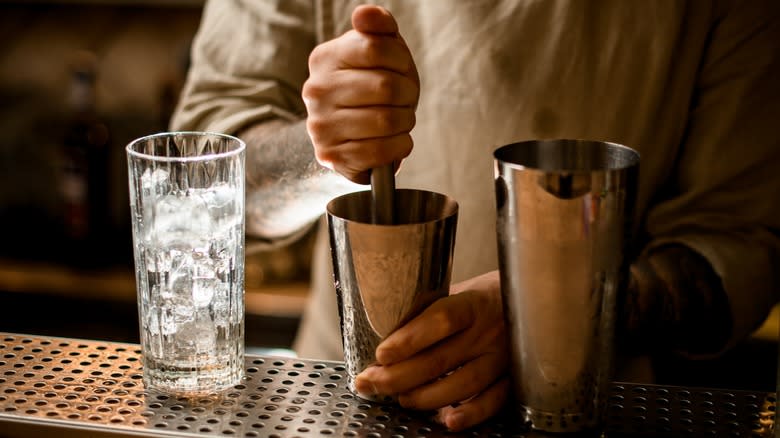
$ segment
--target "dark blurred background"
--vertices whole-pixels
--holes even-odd
[[[203,0],[0,0],[0,331],[59,336],[138,342],[138,333],[124,146],[133,138],[165,130],[186,74],[190,44],[199,23]],[[290,347],[307,294],[308,270],[312,239],[309,235],[295,245],[269,253],[248,254],[246,265],[246,339],[249,352],[281,351]],[[724,357],[715,360],[691,362],[674,357],[657,358],[656,365],[662,383],[695,386],[714,386],[773,390],[776,380],[778,318],[776,312],[755,335]]]
[[[0,0],[0,310],[0,331],[138,342],[138,334],[126,164],[124,147],[131,139],[165,130],[186,76],[190,44],[199,23],[203,0],[16,0]],[[247,256],[247,344],[250,348],[289,348],[306,297],[311,239],[307,237],[290,248]]]

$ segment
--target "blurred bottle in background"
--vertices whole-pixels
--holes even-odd
[[[73,264],[92,267],[111,260],[110,254],[106,254],[110,228],[108,175],[110,154],[109,144],[110,138],[108,126],[100,117],[97,110],[97,58],[92,52],[77,52],[71,66],[63,137],[60,154],[60,180],[59,189],[62,203],[63,255],[66,261]]]

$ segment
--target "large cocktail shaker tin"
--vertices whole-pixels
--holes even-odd
[[[617,294],[625,284],[627,271],[626,256],[638,180],[639,154],[632,149],[612,143],[578,140],[548,140],[510,144],[495,150],[498,243],[502,290],[510,339],[515,402],[523,417],[535,429],[550,432],[577,432],[602,426],[605,397],[612,373]]]

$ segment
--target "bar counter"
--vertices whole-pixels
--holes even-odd
[[[500,415],[478,427],[458,434],[448,432],[433,420],[432,413],[405,410],[397,406],[370,403],[354,397],[346,388],[346,374],[342,363],[281,357],[247,356],[245,376],[242,383],[220,394],[196,399],[179,398],[147,390],[143,387],[140,349],[138,345],[99,341],[0,333],[0,437],[41,436],[152,436],[291,437],[356,436],[373,438],[461,436],[516,437],[535,436],[516,424],[516,416]],[[681,436],[748,437],[768,437],[773,435],[775,393],[617,383],[612,385],[608,406],[607,437],[677,437]]]

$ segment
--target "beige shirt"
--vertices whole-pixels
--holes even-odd
[[[779,290],[780,168],[780,14],[777,1],[630,1],[512,0],[434,1],[391,0],[378,2],[393,12],[417,64],[422,86],[413,138],[416,146],[398,174],[398,185],[446,193],[460,202],[460,213],[452,281],[459,281],[497,268],[492,150],[501,145],[526,139],[569,138],[608,140],[636,148],[642,156],[640,188],[637,202],[638,252],[666,242],[682,242],[706,257],[723,280],[734,315],[734,339],[740,339],[763,322]],[[326,1],[215,0],[208,3],[193,49],[192,67],[172,128],[232,132],[270,117],[299,118],[305,112],[299,93],[307,75],[307,55],[316,44],[348,31],[355,1]],[[338,319],[326,239],[322,238],[316,249],[311,301],[299,333],[298,353],[305,357],[341,359]]]

